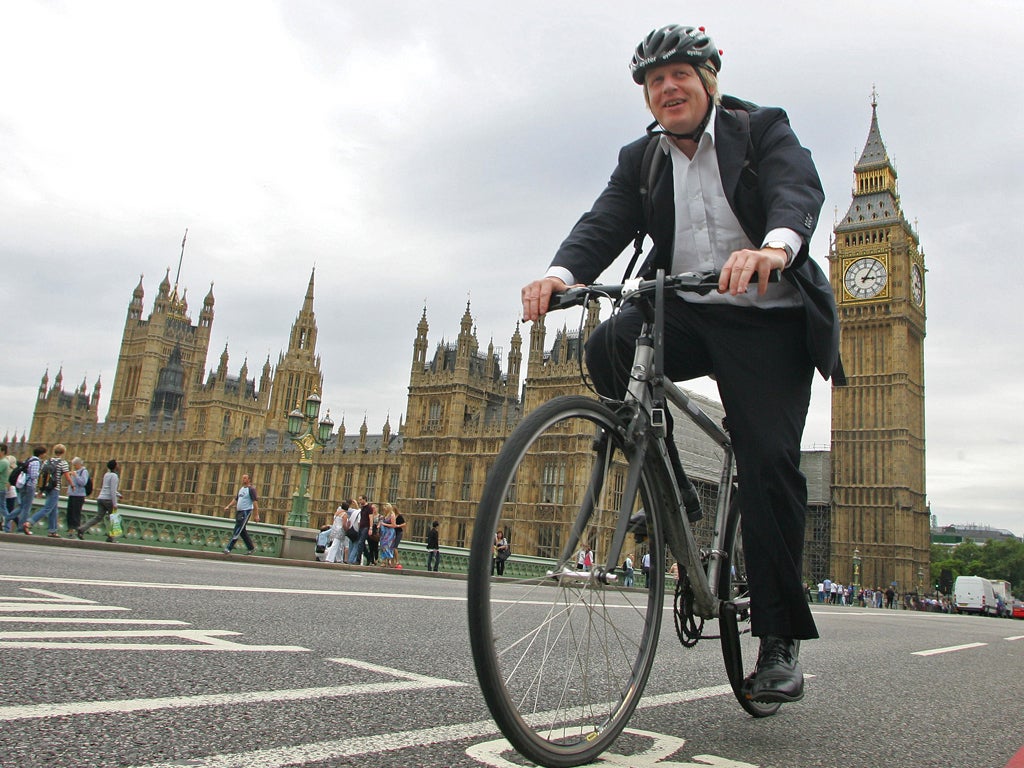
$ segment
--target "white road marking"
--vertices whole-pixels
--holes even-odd
[[[649,739],[652,744],[642,751],[626,756],[609,751],[601,755],[592,765],[610,768],[645,768],[656,766],[660,768],[706,768],[712,766],[719,768],[757,768],[759,766],[710,755],[696,755],[693,762],[671,762],[666,760],[685,745],[687,739],[669,735],[626,728],[623,732]],[[515,751],[505,738],[473,745],[466,750],[466,755],[491,768],[521,768],[521,763],[508,761],[503,754]]]
[[[79,604],[60,604],[37,602],[35,603],[21,603],[16,605],[8,604],[0,604],[0,612],[7,613],[27,613],[48,612],[52,613],[65,612],[108,612],[125,611],[129,609],[123,607]]]
[[[88,600],[46,590],[23,587],[22,591],[34,593],[33,597],[11,596],[0,596],[0,613],[104,612],[125,611],[129,609],[122,607],[97,605],[94,601]],[[19,617],[5,620],[19,621],[23,619]]]
[[[88,604],[95,604],[95,601],[93,601],[47,590],[23,587],[21,591],[32,593],[45,597],[44,602],[81,605]],[[0,604],[7,603],[14,603],[32,601],[39,601],[39,597],[30,597],[10,596],[8,597],[0,597]]]
[[[174,697],[147,698],[44,704],[0,707],[0,722],[77,715],[88,715],[129,712],[147,712],[159,710],[212,706],[241,705],[248,707],[261,703],[295,701],[419,690],[464,687],[466,683],[384,668],[355,659],[330,659],[335,662],[378,671],[401,679],[394,681],[375,681],[351,685]]]
[[[59,617],[53,616],[39,617],[17,616],[0,616],[0,623],[9,623],[28,624],[37,623],[50,625],[55,624],[119,625],[136,625],[159,626],[163,625],[180,626],[189,626],[188,622],[177,620],[153,620],[118,618]]]
[[[914,652],[910,655],[925,656],[930,656],[987,646],[988,643],[978,642],[960,645],[947,647]]]
[[[296,746],[272,748],[239,753],[193,757],[188,762],[189,767],[200,766],[207,768],[282,768],[290,765],[328,761],[348,757],[357,757],[432,745],[490,736],[499,733],[493,720],[488,719],[462,724],[432,726],[428,728],[402,732],[390,732],[371,736],[303,744]],[[643,698],[637,710],[686,702],[732,693],[730,686],[715,686]],[[135,768],[181,768],[182,761],[168,763],[157,763]],[[375,692],[380,690],[380,683],[369,686]]]
[[[121,630],[107,629],[50,630],[41,631],[29,630],[0,631],[0,648],[24,649],[119,650],[175,651],[307,652],[311,649],[299,646],[247,645],[225,640],[224,636],[240,634],[224,630],[191,630],[179,629]],[[0,612],[35,613],[48,613],[56,611],[88,612],[93,611],[129,611],[123,607],[98,605],[93,601],[41,589],[21,588],[36,595],[32,597],[0,597]],[[150,626],[190,626],[186,621],[154,621],[123,619],[94,619],[74,617],[44,617],[0,616],[0,620],[7,623],[66,624],[138,624]],[[172,638],[186,642],[170,643],[144,642],[126,642],[132,640],[151,640],[156,638]]]
[[[307,652],[311,649],[300,646],[246,645],[232,642],[221,638],[242,633],[224,630],[49,630],[45,631],[16,631],[0,632],[0,648],[99,650],[155,650],[273,652]],[[164,638],[178,638],[186,643],[157,643],[93,642],[98,640]]]
[[[313,596],[331,596],[382,599],[405,599],[438,602],[466,602],[466,596],[441,596],[396,592],[384,593],[344,590],[314,590],[299,588],[284,588],[168,583],[157,583],[75,579],[75,586],[90,586],[113,587],[120,589],[136,588],[143,589],[164,589],[169,590],[235,592]],[[22,582],[58,584],[68,586],[68,580],[49,577],[0,575],[0,582]]]
[[[1024,635],[1020,635],[1016,636],[1013,636],[1005,638],[1003,638],[1007,641],[1009,641],[1024,640]]]
[[[431,677],[408,671],[384,666],[379,664],[358,659],[344,658],[332,658],[327,661],[373,672],[386,674],[411,681],[422,683],[426,686],[435,686],[448,688],[453,687],[465,687],[470,684],[457,681]]]

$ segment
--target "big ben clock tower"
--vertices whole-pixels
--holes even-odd
[[[917,235],[902,213],[896,182],[897,174],[879,134],[876,98],[872,97],[872,117],[867,141],[856,165],[853,198],[847,213],[836,226],[829,259],[832,286],[836,296],[841,328],[841,352],[849,385],[832,389],[832,508],[830,573],[814,575],[869,588],[895,585],[899,593],[913,592],[930,581],[930,518],[926,503],[924,398],[925,266]]]

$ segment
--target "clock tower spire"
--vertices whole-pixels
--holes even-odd
[[[832,509],[830,573],[814,575],[866,587],[885,587],[895,581],[898,593],[915,592],[922,578],[929,579],[930,522],[925,483],[924,362],[925,319],[924,258],[917,234],[902,212],[897,186],[897,172],[882,140],[877,113],[877,94],[873,89],[871,122],[865,146],[854,169],[854,188],[850,208],[835,228],[829,256],[831,281],[836,296],[841,328],[841,351],[849,385],[832,389]],[[854,569],[855,551],[864,567],[858,574]]]

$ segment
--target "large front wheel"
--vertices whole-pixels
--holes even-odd
[[[509,437],[490,472],[478,510],[472,542],[468,580],[469,631],[476,673],[491,713],[509,742],[528,759],[550,768],[574,766],[592,762],[614,742],[637,705],[653,662],[662,615],[664,584],[664,550],[662,533],[655,515],[647,515],[645,541],[630,533],[621,551],[610,552],[619,514],[634,515],[642,508],[653,509],[664,487],[659,468],[653,464],[640,468],[637,498],[628,499],[628,464],[633,450],[626,446],[624,426],[613,411],[596,400],[571,396],[553,399],[530,414]],[[507,537],[514,552],[546,560],[508,563],[503,578],[492,578],[495,532]],[[609,573],[607,565],[619,565],[631,554],[639,583],[626,587],[621,568]],[[588,570],[577,567],[577,551],[594,550],[594,566]],[[651,555],[651,581],[644,583],[639,566],[646,551]]]

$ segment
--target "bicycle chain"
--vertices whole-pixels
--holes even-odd
[[[673,616],[677,635],[682,645],[687,648],[694,647],[703,636],[704,619],[696,617],[692,612],[693,596],[690,580],[684,570],[680,569],[676,584],[673,611]]]

